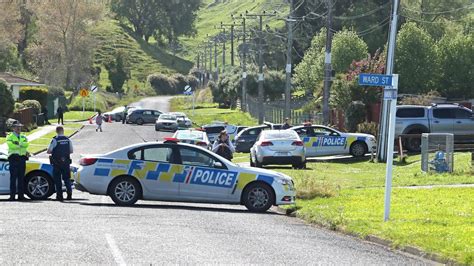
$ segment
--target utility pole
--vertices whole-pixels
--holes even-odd
[[[221,22],[221,27],[230,27],[230,36],[231,46],[230,50],[231,56],[231,66],[233,66],[235,65],[234,52],[234,47],[235,31],[235,27],[240,25],[236,25],[235,23],[229,24],[225,24]]]
[[[246,19],[241,13],[239,18],[242,19],[243,34],[243,38],[242,47],[243,47],[241,63],[242,65],[242,87],[241,106],[241,110],[245,112],[246,111],[247,99],[247,82],[246,61],[247,45],[246,40]],[[237,18],[232,15],[233,20]]]
[[[217,36],[214,40],[214,59],[215,75],[215,79],[217,82],[218,78],[218,72],[219,74],[218,64],[217,59],[218,61],[217,47],[218,43],[217,45]]]
[[[223,45],[222,56],[222,70],[224,73],[225,69],[225,65],[226,45],[227,38],[226,37],[226,28],[224,27],[222,22],[221,21],[220,27],[214,27],[220,29],[221,29],[220,37],[220,41],[221,41]]]
[[[284,115],[286,118],[290,118],[291,114],[291,108],[290,104],[291,98],[291,83],[292,61],[292,57],[293,35],[293,22],[295,22],[296,21],[292,18],[293,16],[293,0],[290,0],[290,12],[289,16],[286,21],[287,23],[288,30],[287,49],[287,57],[286,70],[285,68],[286,74],[285,99],[285,106]]]
[[[260,14],[250,14],[246,10],[246,17],[257,17],[259,20],[259,25],[258,58],[259,69],[258,80],[258,106],[259,104],[258,113],[258,120],[259,124],[263,124],[265,115],[264,96],[264,89],[263,84],[264,80],[263,65],[263,38],[262,34],[263,30],[263,17],[270,16],[275,16],[275,14],[268,14],[264,11]]]
[[[327,32],[326,37],[325,60],[325,75],[324,79],[323,100],[323,124],[328,125],[330,121],[329,116],[330,116],[329,109],[329,103],[331,82],[332,72],[331,58],[332,42],[332,19],[333,7],[332,0],[326,0],[326,4],[328,9],[328,12],[326,24]]]

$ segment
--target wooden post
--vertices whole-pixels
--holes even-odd
[[[398,137],[398,141],[399,157],[399,161],[402,162],[404,161],[403,147],[402,142],[402,137],[400,136]]]

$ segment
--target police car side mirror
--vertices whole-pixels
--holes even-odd
[[[223,164],[220,162],[214,162],[213,165],[214,168],[223,168]]]

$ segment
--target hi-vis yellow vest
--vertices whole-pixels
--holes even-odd
[[[26,155],[27,153],[27,149],[29,145],[28,141],[25,135],[21,134],[20,135],[19,137],[14,134],[15,133],[11,133],[7,136],[6,141],[8,146],[8,150],[9,156],[13,154],[17,154],[21,156]]]

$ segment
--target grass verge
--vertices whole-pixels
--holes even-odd
[[[47,148],[52,139],[56,134],[55,132],[51,132],[39,138],[31,141],[28,150],[31,154],[34,154]],[[79,123],[71,123],[73,124],[68,124],[64,125],[64,130],[65,136],[70,136],[80,129],[83,125]]]
[[[194,112],[192,111],[191,97],[185,97],[177,96],[171,100],[170,107],[171,111],[178,111],[185,112],[193,122],[198,126],[208,124],[214,121],[228,121],[229,124],[250,126],[257,125],[257,120],[253,118],[247,113],[241,112],[240,110],[224,109],[217,108],[217,104],[211,103],[196,103]]]

